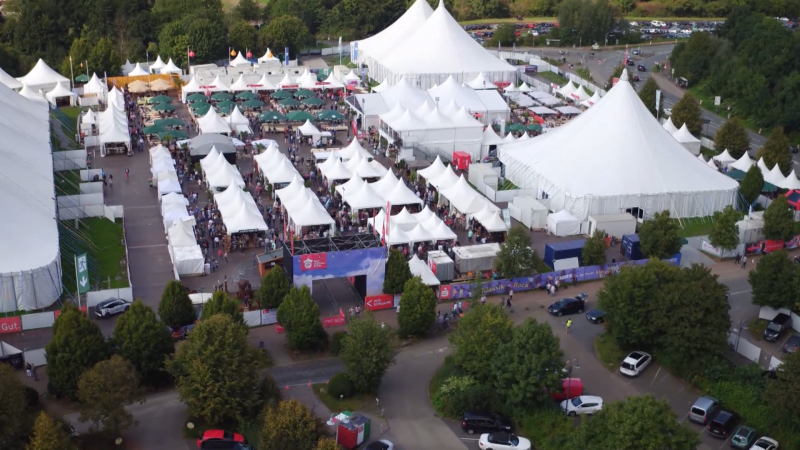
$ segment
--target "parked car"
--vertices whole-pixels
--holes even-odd
[[[581,396],[568,400],[562,401],[560,405],[562,410],[570,416],[574,416],[580,414],[592,414],[601,410],[603,405],[603,401],[601,397],[595,396],[590,396]]]
[[[630,66],[634,66],[635,64],[635,62],[633,60],[629,59],[627,61],[627,65]]]
[[[778,450],[779,446],[778,442],[771,438],[765,436],[758,439],[749,450]]]
[[[528,439],[509,433],[499,432],[501,433],[482,434],[479,440],[479,447],[483,450],[531,450],[531,443]]]
[[[576,297],[564,298],[552,304],[548,308],[548,312],[554,315],[559,316],[570,314],[583,313],[585,305],[585,296],[580,295]]]
[[[739,420],[738,414],[724,410],[720,410],[711,421],[708,426],[709,433],[713,436],[719,438],[726,439],[738,424]]]
[[[671,108],[667,108],[663,109],[664,116],[671,116],[672,112],[672,109]]]
[[[373,442],[366,446],[364,450],[393,450],[393,443],[387,440],[379,440],[374,442]]]
[[[631,77],[631,81],[635,82],[639,82],[640,81],[640,77],[638,75],[634,75]]]
[[[605,313],[598,309],[592,309],[586,313],[586,319],[595,324],[600,324],[605,322]]]
[[[562,390],[555,392],[551,392],[551,396],[553,400],[559,402],[577,397],[583,395],[584,391],[584,387],[581,378],[568,378],[562,380]]]
[[[749,449],[754,442],[756,437],[756,431],[752,428],[745,426],[739,426],[731,438],[731,447],[739,449]]]
[[[765,339],[772,342],[776,342],[790,327],[792,322],[790,315],[783,313],[779,313],[773,318],[764,330],[763,335]]]
[[[640,64],[637,66],[637,70],[640,72],[646,72],[647,70],[647,69],[644,65]]]
[[[635,55],[641,55],[641,50],[640,48],[636,48],[632,50],[632,54]]]
[[[181,327],[173,328],[167,327],[171,334],[172,339],[176,341],[180,340],[184,340],[193,330],[196,324],[192,324]]]
[[[795,353],[800,349],[800,335],[793,335],[785,342],[781,349],[783,352],[788,354]]]
[[[648,353],[637,351],[633,351],[622,361],[620,368],[620,372],[625,375],[632,377],[638,376],[652,361],[652,356]]]
[[[201,449],[201,444],[208,441],[227,441],[232,442],[245,443],[245,439],[243,435],[236,433],[229,432],[224,430],[216,429],[212,429],[210,430],[206,430],[201,437],[197,439],[197,447]]]
[[[688,416],[689,420],[698,423],[705,425],[716,412],[719,407],[719,400],[708,396],[702,396],[697,399],[690,409]]]
[[[115,314],[124,313],[122,312],[128,311],[131,304],[122,299],[109,299],[98,303],[95,307],[95,313],[98,317],[103,318],[107,318]]]
[[[488,412],[479,412],[465,411],[462,418],[462,429],[469,434],[479,433],[510,432],[512,428],[510,420],[502,416]]]

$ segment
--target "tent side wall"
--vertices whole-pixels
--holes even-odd
[[[0,273],[0,312],[12,312],[18,310],[33,310],[46,308],[53,304],[59,297],[62,289],[61,284],[61,266],[60,251],[57,250],[55,259],[45,266],[34,269],[17,272]]]
[[[621,239],[622,235],[633,234],[636,232],[637,219],[633,216],[629,214],[611,214],[607,215],[589,215],[589,228],[587,234],[592,235],[596,229],[603,231],[609,235]]]

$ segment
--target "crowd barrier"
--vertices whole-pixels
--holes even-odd
[[[54,152],[52,154],[54,171],[64,171],[82,169],[86,169],[87,165],[87,151],[84,149],[80,150],[70,150]]]
[[[0,334],[14,333],[44,328],[52,327],[55,320],[60,314],[61,310],[55,310],[10,317],[0,318]],[[81,309],[85,314],[88,310],[84,305]]]

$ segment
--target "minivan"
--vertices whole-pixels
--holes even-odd
[[[772,342],[776,342],[791,325],[792,321],[790,316],[784,313],[778,313],[770,322],[764,330],[763,335],[765,339]]]
[[[510,432],[512,429],[510,420],[502,416],[493,413],[485,412],[479,412],[465,411],[462,420],[462,429],[469,434],[479,433]]]
[[[696,401],[692,406],[688,415],[689,420],[705,425],[716,412],[719,406],[719,401],[713,397],[703,396],[696,400]]]
[[[713,420],[709,423],[708,428],[710,434],[715,437],[725,439],[730,435],[738,424],[739,420],[738,414],[722,410],[716,414]]]

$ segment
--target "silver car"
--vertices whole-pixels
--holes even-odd
[[[95,314],[100,318],[107,318],[112,315],[122,313],[126,311],[130,308],[130,304],[124,300],[120,299],[109,299],[99,303],[95,307]]]

